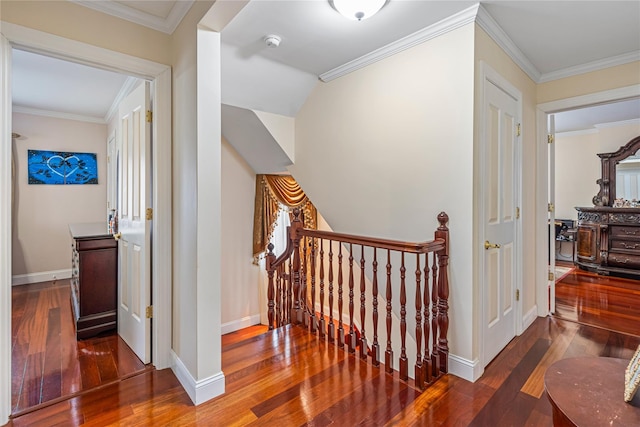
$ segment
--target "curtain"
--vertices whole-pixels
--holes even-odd
[[[315,208],[293,177],[286,175],[256,175],[256,188],[254,214],[253,247],[254,257],[258,257],[266,249],[272,234],[282,204],[290,208],[300,208],[304,216],[304,228],[317,229],[317,212]]]

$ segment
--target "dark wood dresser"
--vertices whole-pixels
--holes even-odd
[[[640,208],[616,208],[604,206],[596,207],[576,207],[578,214],[576,264],[584,269],[606,275],[611,274],[640,277]]]
[[[77,339],[87,338],[117,327],[117,270],[118,266],[117,241],[107,231],[106,223],[79,223],[68,225],[72,239],[72,259],[71,300],[76,322]]]

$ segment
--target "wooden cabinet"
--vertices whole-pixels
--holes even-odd
[[[613,274],[627,276],[640,276],[640,208],[584,207],[577,207],[578,215],[576,262],[581,268],[601,274]]]
[[[72,241],[72,260],[71,297],[76,323],[76,331],[78,339],[87,338],[117,327],[117,309],[116,305],[117,295],[117,242],[111,235],[107,234],[106,225],[102,223],[69,224]]]

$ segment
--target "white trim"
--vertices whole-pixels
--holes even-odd
[[[611,128],[623,126],[636,125],[640,125],[640,118],[635,118],[633,119],[613,122],[609,122],[596,124],[594,125],[596,129]]]
[[[171,208],[171,89],[171,71],[169,66],[24,27],[0,21],[2,33],[13,47],[90,65],[155,81],[153,94],[155,115],[153,144],[154,196],[153,245],[153,273],[154,317],[152,325],[153,341],[153,363],[158,370],[168,367],[171,361],[171,334],[172,328],[171,307],[172,275],[171,234],[172,213]],[[0,308],[0,361],[4,362],[0,369],[0,387],[10,386],[10,366],[6,367],[4,360],[11,357],[10,333],[5,336],[4,330],[11,322],[10,274],[11,268],[11,237],[11,217],[9,211],[5,216],[3,211],[10,210],[10,194],[3,190],[11,180],[2,178],[0,186],[0,230],[2,250],[0,260]],[[0,172],[10,174],[10,156],[11,90],[3,84],[1,95],[2,111],[0,149],[8,154],[0,156]],[[0,422],[4,417],[4,411],[10,407],[11,393],[0,393]]]
[[[545,316],[549,314],[548,309],[547,287],[548,265],[547,261],[548,255],[547,235],[548,231],[547,220],[547,210],[548,196],[547,192],[548,180],[548,154],[546,138],[547,130],[547,114],[621,100],[640,97],[640,84],[624,87],[538,104],[536,114],[537,123],[536,172],[536,269],[535,273],[537,286],[536,291],[536,301],[538,309],[538,316]]]
[[[523,330],[525,330],[537,319],[538,315],[538,310],[537,305],[534,305],[523,317],[522,322],[523,326]]]
[[[478,186],[475,190],[478,203],[478,221],[476,229],[475,245],[478,249],[474,251],[476,259],[477,271],[477,283],[481,284],[478,294],[478,306],[480,307],[475,324],[479,325],[477,332],[480,353],[479,358],[483,371],[488,361],[484,361],[485,347],[485,325],[483,321],[485,308],[484,303],[484,253],[480,246],[485,239],[485,210],[483,193],[485,189],[485,177],[484,166],[485,144],[484,137],[485,133],[484,122],[486,91],[486,82],[492,83],[515,100],[517,104],[517,110],[516,123],[521,123],[521,134],[518,138],[515,155],[516,156],[515,167],[517,193],[515,203],[521,207],[521,219],[516,220],[514,234],[516,260],[515,265],[515,289],[523,290],[523,263],[522,259],[523,255],[522,242],[523,234],[522,225],[525,213],[522,207],[522,158],[523,154],[522,145],[525,129],[522,123],[523,112],[522,97],[521,91],[499,74],[484,61],[480,61],[480,68],[478,85],[481,91],[480,99],[481,107],[480,127],[478,136],[479,140],[476,148],[479,153],[478,160]],[[520,335],[524,331],[521,317],[522,309],[522,298],[514,303],[514,329],[515,335]]]
[[[541,75],[537,82],[541,83],[577,75],[600,70],[633,62],[640,60],[640,51],[637,51],[629,53],[623,54],[571,67],[547,73]]]
[[[556,134],[556,138],[560,137],[564,137],[579,136],[590,134],[596,134],[599,132],[598,129],[592,128],[590,129],[585,129],[573,131],[561,132],[557,132]]]
[[[224,393],[225,389],[225,377],[222,371],[205,379],[196,381],[179,357],[171,350],[172,363],[171,368],[179,381],[189,396],[192,402],[197,406],[207,401]]]
[[[12,260],[12,218],[11,185],[12,181],[11,168],[12,149],[11,136],[12,110],[11,101],[11,69],[12,50],[10,44],[3,34],[0,34],[0,94],[4,94],[0,98],[0,237],[0,280],[0,425],[7,424],[11,411],[11,282]]]
[[[119,106],[122,101],[134,88],[139,82],[137,78],[129,76],[125,81],[125,82],[116,96],[112,104],[106,114],[104,118],[104,123],[109,123],[118,110]]]
[[[168,34],[172,34],[175,30],[190,8],[195,0],[183,0],[175,1],[172,9],[168,15],[164,18],[147,13],[114,1],[76,0],[69,0],[72,2],[100,12],[104,13]]]
[[[48,117],[60,119],[71,120],[83,122],[102,124],[106,124],[105,118],[68,113],[33,108],[14,105],[13,108],[13,112],[38,116]]]
[[[484,371],[478,359],[472,361],[450,353],[448,359],[448,373],[459,377],[471,382],[474,382],[481,377]]]
[[[324,82],[328,82],[396,54],[466,25],[475,21],[477,11],[480,4],[475,5],[444,19],[432,25],[373,51],[354,60],[348,62],[324,73],[318,77]]]
[[[71,277],[71,269],[64,269],[60,270],[57,270],[34,273],[19,275],[14,275],[12,278],[12,286],[15,286],[42,282],[56,280],[60,280],[67,279]]]
[[[539,80],[541,73],[529,60],[517,46],[508,36],[486,10],[481,4],[478,10],[476,22],[529,77],[536,82]]]
[[[221,334],[226,334],[237,331],[241,329],[260,324],[260,314],[255,314],[253,315],[244,317],[240,319],[225,323],[221,324]]]

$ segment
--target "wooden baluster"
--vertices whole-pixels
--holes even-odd
[[[401,306],[400,311],[401,316],[400,321],[401,347],[401,352],[399,366],[399,375],[400,379],[406,381],[408,378],[408,361],[406,353],[406,331],[407,327],[406,322],[406,292],[405,275],[406,271],[404,257],[405,253],[401,252],[401,266],[400,271],[401,275],[400,290],[400,302]]]
[[[292,270],[293,272],[292,260],[293,259],[289,258],[288,268],[288,272],[285,277],[287,293],[286,294],[286,311],[284,315],[286,323],[284,324],[288,324],[292,323],[295,318],[292,314],[294,308],[293,303],[293,289]]]
[[[307,252],[306,237],[303,237],[300,242],[300,249],[302,252],[301,258],[300,273],[300,293],[299,298],[301,315],[302,319],[302,323],[304,327],[309,327],[309,322],[308,311],[306,307],[307,299]]]
[[[339,244],[338,263],[338,345],[343,349],[345,342],[345,336],[343,324],[342,320],[343,304],[343,280],[342,261],[343,257],[342,252],[342,243]]]
[[[282,287],[283,275],[283,268],[284,264],[281,264],[279,267],[278,265],[276,282],[277,286],[276,295],[276,327],[282,326],[282,317],[283,297],[282,293],[283,293]]]
[[[328,342],[335,342],[335,327],[333,315],[333,305],[334,297],[333,292],[334,288],[333,283],[333,265],[332,261],[333,255],[333,241],[330,240],[329,243],[328,264],[329,272],[328,270],[329,290],[329,298],[328,296],[329,304],[329,313],[328,336]]]
[[[372,288],[372,299],[373,335],[373,342],[371,352],[372,365],[378,367],[380,363],[380,348],[378,340],[378,323],[379,319],[378,306],[378,291],[377,268],[378,265],[377,260],[377,248],[374,247],[372,267],[373,271]]]
[[[303,228],[303,225],[300,218],[300,208],[294,208],[294,218],[290,227],[290,237],[293,241],[293,264],[292,268],[293,278],[293,307],[291,313],[291,323],[299,324],[303,322],[302,318],[301,291],[301,281],[300,272],[301,268],[300,251],[300,237],[297,232],[298,229]]]
[[[432,276],[432,284],[431,301],[432,309],[431,324],[432,346],[432,351],[431,355],[432,363],[432,373],[435,377],[439,377],[440,367],[440,360],[438,356],[437,340],[439,331],[437,323],[437,299],[438,291],[437,272],[438,274],[437,258],[435,253],[433,253]]]
[[[393,354],[391,337],[392,329],[392,297],[391,274],[391,269],[392,267],[390,259],[390,250],[387,250],[387,258],[386,271],[387,275],[386,286],[386,320],[387,344],[385,354],[385,369],[387,373],[393,373]]]
[[[311,297],[310,320],[310,329],[311,333],[315,334],[317,330],[316,305],[316,286],[315,282],[316,274],[316,268],[315,261],[316,251],[315,238],[312,238],[310,242],[311,248],[310,261],[310,265],[311,273],[310,271],[311,281]]]
[[[272,265],[276,258],[275,254],[273,253],[274,245],[269,242],[268,249],[268,253],[266,257],[266,266],[268,277],[268,324],[269,330],[274,329],[275,315],[275,293],[274,274],[275,270]]]
[[[416,312],[415,319],[416,323],[415,328],[416,350],[417,351],[415,368],[414,373],[414,380],[417,387],[424,390],[424,377],[422,369],[422,305],[421,282],[420,254],[416,254],[416,268],[415,272],[416,282],[415,305]]]
[[[432,380],[432,363],[429,350],[430,342],[430,298],[429,275],[430,271],[429,266],[429,253],[425,253],[424,282],[424,290],[423,294],[424,310],[423,323],[424,321],[424,343],[423,372],[425,382],[430,383]]]
[[[365,293],[366,289],[365,276],[365,267],[364,250],[364,246],[361,246],[360,273],[360,309],[361,327],[360,350],[360,356],[363,360],[367,358],[367,343],[365,331],[365,319],[366,311],[365,304],[366,300]]]
[[[447,213],[441,212],[438,216],[439,226],[435,233],[435,238],[442,238],[445,242],[445,248],[438,252],[438,264],[440,272],[438,278],[438,324],[439,328],[438,351],[440,358],[440,370],[444,373],[448,373],[448,357],[449,353],[448,342],[448,326],[449,322],[448,313],[448,298],[449,294],[448,273],[448,251],[449,231],[446,225],[449,219]]]
[[[324,251],[323,247],[324,239],[320,239],[320,269],[319,273],[320,287],[320,307],[319,330],[319,336],[324,339],[326,332],[326,325],[324,311],[324,300],[325,296],[324,285]]]
[[[349,245],[349,340],[348,345],[349,353],[355,353],[355,349],[357,345],[356,341],[356,337],[354,325],[354,290],[353,259],[353,251],[351,242]]]

